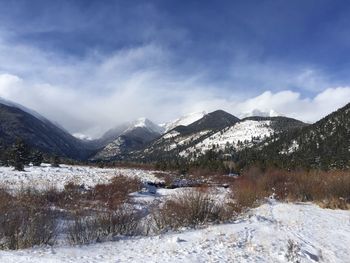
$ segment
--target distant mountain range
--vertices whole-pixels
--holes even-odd
[[[84,142],[76,138],[67,132],[38,114],[33,114],[33,113],[15,105],[0,103],[0,147],[3,149],[8,147],[15,142],[16,138],[21,138],[26,141],[27,144],[44,152],[70,158],[82,160],[88,158],[95,149],[93,145]]]
[[[20,105],[6,101],[0,99],[0,146],[3,150],[8,147],[19,137],[25,140],[29,145],[46,153],[79,160],[103,161],[116,160],[127,160],[147,162],[154,162],[160,159],[166,159],[181,158],[191,160],[195,160],[210,150],[220,154],[237,154],[241,159],[245,158],[266,161],[284,162],[288,165],[302,163],[324,168],[331,167],[344,167],[349,166],[350,147],[350,108],[349,104],[312,125],[287,117],[277,116],[272,112],[266,117],[260,112],[259,116],[252,116],[240,119],[222,110],[218,110],[210,113],[202,112],[189,114],[167,123],[158,125],[145,118],[141,118],[133,122],[122,124],[108,131],[100,138],[96,140],[77,139],[62,128],[36,113]]]

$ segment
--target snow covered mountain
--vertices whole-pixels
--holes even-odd
[[[274,134],[281,133],[307,125],[299,121],[284,117],[248,117],[242,120],[222,110],[218,110],[210,113],[200,112],[189,114],[160,126],[145,118],[141,118],[129,123],[121,124],[106,132],[101,138],[96,140],[78,139],[40,115],[19,105],[8,101],[0,100],[0,147],[7,147],[12,144],[16,137],[20,137],[26,140],[28,144],[45,152],[75,159],[108,160],[134,160],[151,161],[157,160],[161,157],[170,159],[175,157],[196,158],[211,149],[224,151],[228,149],[240,150],[255,145]]]
[[[219,110],[206,114],[200,119],[186,126],[182,125],[178,126],[164,134],[159,138],[153,141],[145,148],[138,152],[133,157],[142,159],[155,158],[155,159],[161,156],[165,158],[168,157],[177,156],[179,152],[186,149],[190,146],[202,141],[211,135],[217,132],[238,122],[238,118],[222,110]]]
[[[272,139],[267,146],[258,149],[255,155],[264,160],[272,160],[276,163],[282,163],[292,167],[297,166],[327,169],[341,168],[342,169],[350,167],[350,103],[348,104],[315,123],[299,129],[282,133]]]
[[[139,149],[143,147],[149,142],[161,136],[164,130],[163,128],[155,124],[149,120],[145,118],[141,118],[130,123],[128,127],[118,134],[122,125],[118,129],[114,129],[116,137],[113,141],[104,146],[92,159],[97,160],[104,159],[102,160],[115,159],[123,159],[126,155],[135,150]],[[112,134],[113,129],[110,133]]]
[[[187,114],[182,116],[183,117],[178,118],[175,120],[162,124],[158,125],[164,128],[166,130],[163,132],[167,132],[173,129],[178,126],[186,126],[202,118],[207,114],[205,111],[200,111],[202,112],[196,112]]]
[[[238,151],[256,144],[275,134],[285,132],[285,131],[305,126],[306,124],[297,120],[285,117],[249,117],[241,120],[228,113],[221,111],[217,111],[206,115],[201,119],[188,126],[179,126],[162,135],[161,137],[155,140],[138,154],[138,158],[146,160],[150,159],[155,160],[160,157],[165,158],[171,158],[175,156],[193,159],[195,159],[209,150],[222,151],[234,150]]]

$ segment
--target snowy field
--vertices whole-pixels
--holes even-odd
[[[39,247],[30,249],[14,251],[0,251],[0,262],[11,263],[31,262],[35,263],[66,262],[88,263],[102,262],[247,262],[350,262],[350,211],[322,209],[312,204],[287,204],[269,200],[267,203],[253,210],[248,214],[243,216],[234,223],[221,225],[212,225],[202,229],[194,230],[184,230],[178,233],[174,232],[157,236],[130,238],[121,238],[117,241],[72,247],[63,242],[51,247]],[[46,164],[41,167],[27,167],[25,172],[17,172],[10,168],[0,167],[0,183],[14,190],[28,186],[40,189],[53,186],[61,190],[67,182],[72,182],[92,186],[98,183],[105,183],[115,176],[121,174],[132,177],[137,177],[145,182],[149,181],[154,182],[158,180],[154,175],[154,171],[147,171],[136,169],[105,169],[83,166],[73,166],[63,165],[59,168],[53,168]],[[184,189],[157,189],[157,194],[143,193],[132,193],[133,199],[139,203],[152,203],[157,199],[161,200]],[[294,249],[288,250],[288,243],[294,244]],[[217,200],[225,194],[219,190]],[[294,257],[295,261],[287,260],[287,255]]]
[[[14,190],[24,187],[32,187],[38,189],[47,189],[51,187],[54,187],[58,189],[63,189],[65,184],[72,182],[79,185],[83,184],[88,187],[90,187],[100,183],[106,183],[114,177],[120,175],[139,178],[142,182],[155,182],[159,181],[154,175],[152,171],[140,170],[141,169],[119,168],[101,168],[85,166],[81,166],[61,165],[57,168],[52,167],[48,164],[44,164],[40,167],[26,167],[24,172],[15,171],[10,167],[0,167],[0,182],[1,186]]]
[[[286,204],[276,203],[272,201],[252,211],[249,215],[231,224],[211,226],[200,230],[195,230],[150,237],[122,239],[118,241],[83,246],[71,247],[36,248],[17,251],[0,251],[0,262],[14,263],[29,262],[37,263],[64,262],[89,263],[98,262],[230,262],[288,262],[286,255],[294,255],[295,262],[342,262],[350,262],[350,212],[346,211],[322,209],[312,204]],[[288,241],[292,241],[296,246],[293,253],[288,252]]]

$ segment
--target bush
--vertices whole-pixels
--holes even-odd
[[[0,196],[1,200],[0,211],[0,249],[18,249],[30,247],[37,245],[51,245],[55,241],[57,224],[54,214],[50,209],[43,206],[41,202],[37,202],[38,198],[33,193],[29,192],[23,193],[19,196],[14,197],[1,190]]]
[[[140,227],[141,215],[137,211],[132,208],[124,206],[113,212],[103,213],[96,216],[83,217],[80,215],[76,215],[73,222],[68,225],[68,237],[71,244],[87,244],[95,242],[99,242],[111,237],[118,235],[122,235],[129,236],[136,235],[140,232],[139,225]]]
[[[241,179],[237,179],[235,183],[233,184],[231,188],[235,202],[236,208],[239,211],[241,211],[248,208],[256,206],[259,202],[260,199],[262,199],[265,193],[262,188],[261,190],[258,185],[255,181],[244,179],[246,178],[239,178]]]
[[[260,199],[272,195],[279,200],[302,201],[313,201],[321,204],[325,207],[347,209],[350,205],[350,173],[347,171],[331,171],[327,172],[321,171],[290,171],[275,169],[268,169],[264,172],[254,168],[245,172],[242,177],[233,182],[231,187],[233,194],[238,206],[245,207],[251,207],[257,204]]]
[[[198,189],[192,189],[183,192],[168,200],[163,204],[152,211],[152,213],[155,229],[157,231],[169,229],[178,229],[182,227],[195,227],[210,222],[219,222],[225,220],[229,217],[228,214],[229,209],[223,205],[218,204],[213,197],[213,196],[206,192]]]
[[[120,207],[124,203],[129,199],[128,195],[133,192],[140,191],[142,187],[141,182],[137,179],[120,175],[113,178],[109,184],[99,184],[95,186],[91,193],[91,198],[102,203],[109,209],[114,210]]]

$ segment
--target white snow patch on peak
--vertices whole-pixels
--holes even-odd
[[[164,128],[158,125],[153,123],[153,122],[148,119],[144,117],[142,117],[138,119],[131,123],[130,127],[126,130],[129,131],[135,128],[139,127],[148,129],[149,131],[161,134],[164,132]]]
[[[253,109],[253,110],[241,113],[239,116],[242,118],[254,116],[265,117],[271,117],[284,116],[284,115],[272,109],[266,109],[262,110],[258,109]]]
[[[80,133],[76,133],[72,134],[73,136],[81,140],[84,140],[89,141],[93,140],[92,138],[84,134]]]
[[[200,112],[195,112],[184,115],[172,121],[162,124],[161,124],[158,126],[164,127],[165,131],[166,132],[171,130],[176,127],[181,125],[185,126],[189,125],[198,120],[204,117],[207,113],[208,112],[202,111]]]

